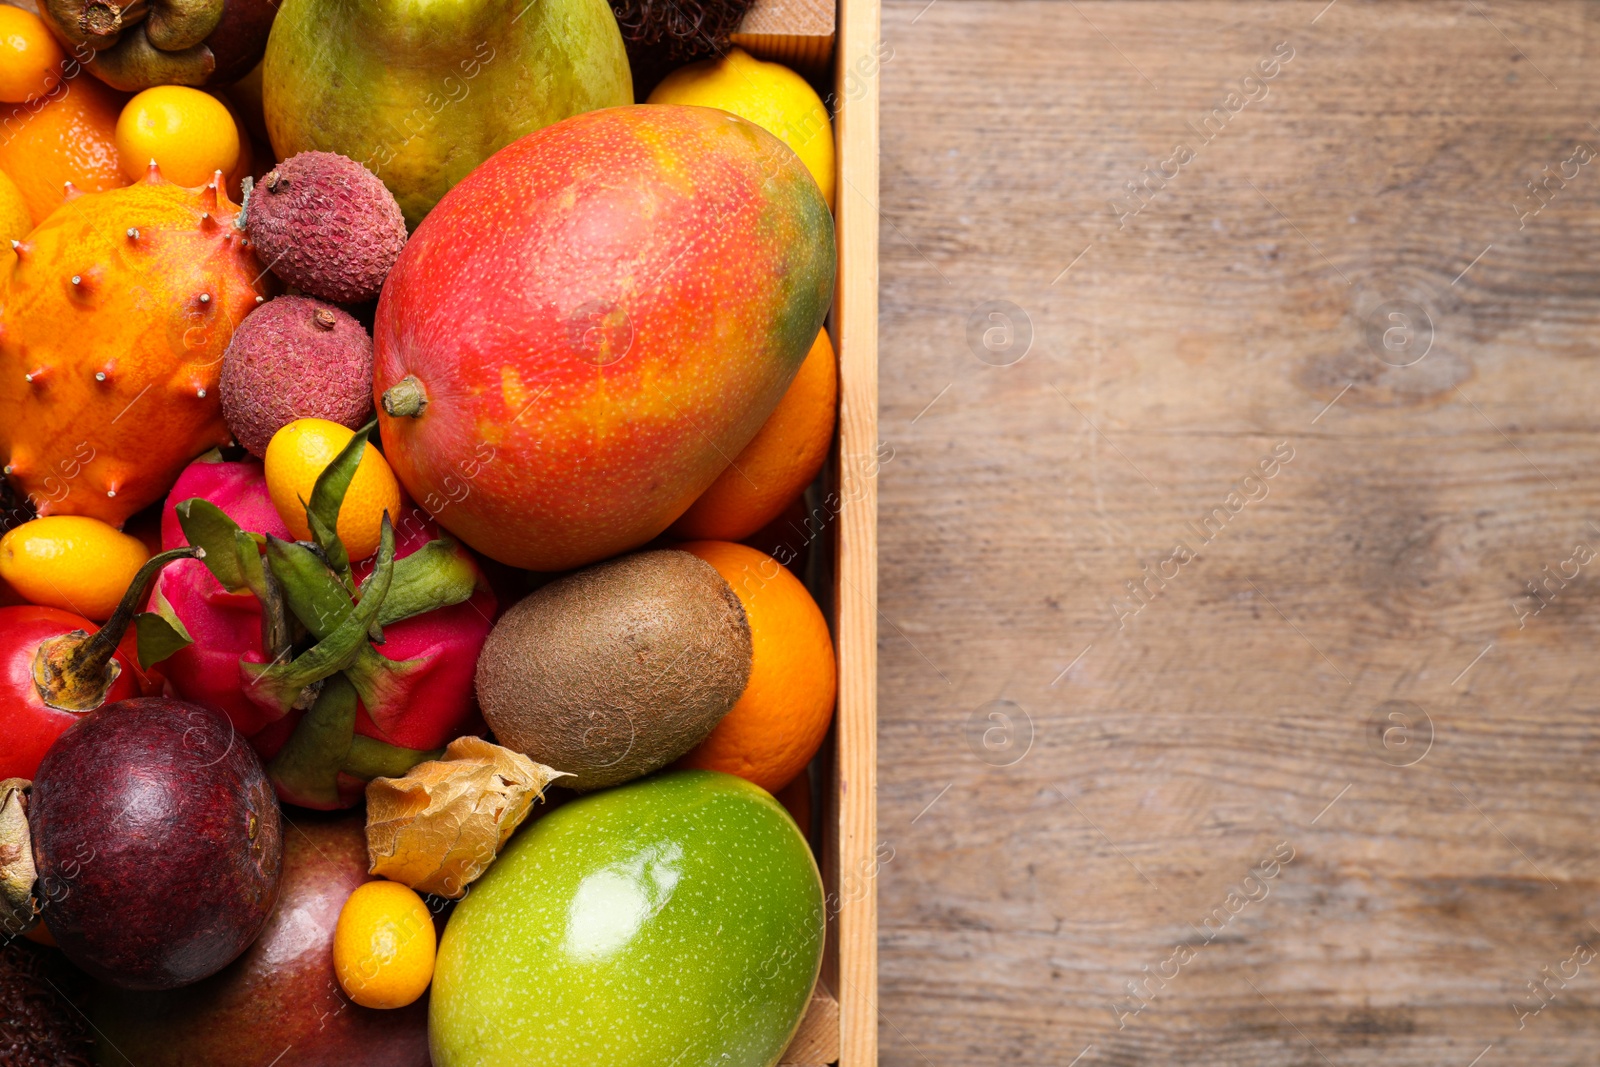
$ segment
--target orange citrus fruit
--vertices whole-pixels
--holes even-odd
[[[187,188],[207,184],[217,170],[231,176],[240,162],[241,137],[237,123],[226,105],[215,97],[198,89],[175,85],[163,85],[144,90],[132,98],[123,109],[116,127],[116,142],[123,174],[132,182],[144,176],[152,159],[160,168],[164,178]]]
[[[8,531],[0,540],[0,577],[31,603],[64,609],[96,621],[104,621],[113,613],[140,566],[150,557],[144,543],[95,518],[69,515],[54,515],[34,519]]]
[[[38,15],[14,6],[0,5],[0,102],[18,104],[42,96],[60,82],[65,54]]]
[[[328,420],[308,418],[293,421],[279,429],[269,442],[263,462],[269,493],[278,514],[297,539],[308,540],[312,535],[306,519],[304,502],[309,502],[317,479],[355,434],[348,428]],[[342,503],[337,522],[337,533],[352,561],[366,559],[376,551],[380,542],[382,517],[386,511],[392,519],[399,514],[400,500],[398,482],[382,455],[370,443],[366,447]]]
[[[679,760],[679,767],[716,770],[740,776],[773,793],[791,782],[808,764],[825,738],[835,708],[836,664],[826,620],[804,585],[773,558],[749,546],[716,541],[698,541],[676,546],[710,563],[735,591],[745,609],[753,638],[753,660],[749,681],[740,699],[703,742]]]
[[[785,507],[815,479],[829,453],[835,424],[837,400],[837,364],[831,343],[824,329],[817,338],[780,403],[756,436],[673,526],[671,532],[680,537],[741,540],[752,535],[783,513]]]
[[[26,104],[0,105],[0,166],[21,189],[36,226],[64,201],[64,183],[71,181],[82,192],[99,192],[128,184],[119,166],[115,138],[115,128],[125,97],[83,72],[76,77],[60,83],[49,93]]]
[[[378,880],[360,884],[342,906],[335,930],[333,948],[335,973],[342,988],[360,1006],[379,1009],[400,1008],[415,1002],[429,986],[434,971],[436,948],[435,928],[426,905],[415,891],[397,882]]]

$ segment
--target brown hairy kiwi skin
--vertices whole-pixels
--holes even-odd
[[[586,568],[538,589],[508,610],[491,631],[477,664],[476,685],[482,713],[500,743],[575,777],[559,779],[561,785],[582,792],[618,784],[662,768],[702,741],[737,701],[748,682],[753,654],[750,625],[736,593],[711,565],[688,553],[669,549],[637,553]]]

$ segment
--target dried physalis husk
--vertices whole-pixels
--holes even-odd
[[[37,919],[39,907],[34,894],[36,872],[25,800],[32,782],[19,778],[0,780],[0,930],[6,937],[26,931]]]
[[[519,753],[468,735],[449,744],[442,759],[420,763],[400,778],[376,778],[367,785],[367,841],[371,872],[423,892],[458,899],[491,863],[550,782],[567,774],[537,763]]]

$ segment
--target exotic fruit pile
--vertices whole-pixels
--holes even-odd
[[[444,0],[444,9],[380,0],[41,0],[38,14],[0,1],[0,626],[0,1065],[92,1063],[159,1067],[717,1064],[774,1067],[801,1025],[820,975],[827,909],[812,846],[812,764],[833,719],[837,676],[829,625],[806,580],[820,510],[808,506],[835,430],[837,363],[825,326],[836,282],[830,113],[805,78],[736,49],[693,65],[676,29],[628,14],[625,37],[607,0]],[[736,25],[743,3],[691,8],[718,36]]]

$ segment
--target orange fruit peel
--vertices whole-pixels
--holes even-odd
[[[217,170],[232,178],[239,166],[244,142],[235,118],[223,101],[204,91],[180,85],[162,85],[139,92],[124,106],[115,127],[115,141],[122,173],[132,182],[142,177],[153,160],[160,167],[164,177],[180,185],[191,187],[205,184]]]
[[[413,1003],[427,990],[433,975],[437,943],[431,913],[417,892],[397,882],[378,880],[359,885],[342,907],[334,933],[333,952],[335,973],[342,989],[360,1006],[378,1009],[396,1009]]]
[[[672,526],[670,532],[679,537],[736,541],[748,538],[772,522],[816,478],[831,448],[837,409],[837,361],[826,330],[820,331],[790,386],[760,431],[713,483]]]
[[[42,20],[37,15],[18,7],[0,4],[0,103],[22,104],[43,97],[60,83],[65,53]]]
[[[306,513],[317,479],[356,433],[330,420],[309,418],[291,421],[276,432],[267,446],[264,462],[268,491],[277,512],[297,540],[313,539]],[[363,452],[338,511],[336,532],[352,562],[369,558],[379,547],[383,515],[399,516],[400,494],[397,480],[383,456],[369,443]]]
[[[822,744],[832,720],[836,694],[836,666],[833,647],[825,617],[803,584],[772,557],[749,546],[715,541],[698,541],[676,546],[710,563],[735,591],[745,609],[752,633],[753,654],[750,678],[738,702],[700,744],[679,760],[676,766],[721,771],[742,777],[770,792],[780,791],[805,768]]]
[[[95,518],[72,515],[54,515],[32,519],[0,536],[0,577],[32,604],[61,608],[101,623],[111,616],[149,554],[143,542]]]

